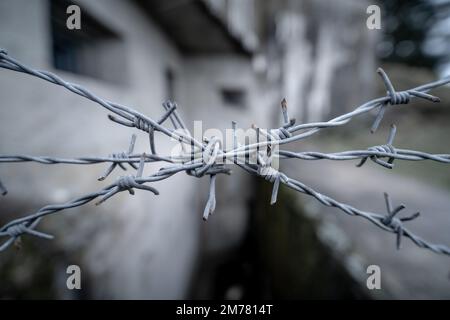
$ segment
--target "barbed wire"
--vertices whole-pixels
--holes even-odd
[[[379,109],[371,129],[374,133],[379,126],[388,106],[407,104],[414,98],[420,98],[433,102],[439,102],[439,98],[427,93],[432,89],[450,83],[450,77],[408,90],[396,92],[386,73],[379,67],[378,71],[388,91],[386,96],[374,99],[359,106],[352,111],[325,122],[319,122],[295,125],[295,120],[289,117],[286,99],[281,102],[281,108],[283,123],[280,128],[265,130],[253,125],[257,138],[256,143],[242,145],[237,142],[237,123],[232,121],[233,145],[230,150],[223,149],[220,139],[214,137],[198,141],[190,133],[178,112],[176,103],[168,101],[163,103],[164,113],[159,120],[154,120],[129,107],[103,99],[77,84],[71,83],[50,72],[32,69],[9,56],[5,50],[0,50],[0,68],[28,74],[63,87],[72,92],[97,103],[115,115],[108,114],[108,118],[118,124],[143,131],[148,134],[150,153],[133,153],[136,137],[133,133],[128,151],[113,153],[106,157],[90,157],[62,158],[46,156],[14,155],[0,155],[0,163],[27,162],[35,162],[43,164],[64,164],[87,165],[103,163],[110,163],[105,172],[98,180],[105,180],[117,166],[124,170],[127,164],[136,174],[121,176],[113,183],[100,190],[74,199],[62,204],[48,205],[29,215],[11,221],[0,228],[0,237],[9,237],[0,247],[0,251],[4,250],[25,234],[51,240],[54,236],[35,230],[42,219],[49,215],[84,205],[97,199],[97,206],[120,192],[127,191],[133,195],[136,188],[158,195],[159,191],[148,183],[164,180],[180,172],[199,178],[209,176],[210,184],[207,200],[203,214],[204,221],[214,212],[216,205],[216,178],[218,174],[231,174],[228,164],[233,164],[252,174],[263,178],[273,184],[271,204],[276,203],[280,183],[298,192],[314,197],[325,206],[337,208],[348,215],[360,217],[369,221],[381,229],[396,234],[397,249],[401,247],[401,237],[407,237],[418,246],[441,254],[450,255],[450,248],[444,245],[430,243],[405,228],[404,223],[416,219],[419,213],[397,219],[396,215],[405,208],[403,204],[393,209],[389,195],[385,194],[387,214],[369,212],[358,209],[320,193],[299,181],[289,177],[272,166],[273,159],[330,160],[361,160],[357,166],[362,166],[368,159],[386,168],[393,169],[394,160],[419,161],[428,160],[444,163],[450,163],[450,154],[433,154],[411,150],[394,148],[393,143],[397,128],[392,125],[386,144],[365,149],[332,153],[311,152],[295,152],[283,150],[276,150],[276,146],[298,141],[311,136],[323,129],[345,125],[355,117]],[[181,143],[183,152],[176,156],[166,156],[156,153],[155,130]],[[150,175],[143,175],[145,163],[165,162],[169,164]],[[7,190],[0,180],[0,193],[6,196]],[[169,119],[173,128],[163,125]],[[251,164],[248,159],[255,156],[256,162]],[[267,140],[261,141],[259,136],[264,136]]]
[[[369,159],[375,163],[392,170],[394,166],[393,163],[395,159],[412,161],[417,161],[430,160],[443,163],[450,163],[450,154],[432,154],[419,151],[404,149],[397,149],[392,145],[396,132],[396,125],[391,125],[390,133],[386,144],[377,146],[370,147],[366,150],[357,150],[331,153],[311,152],[312,151],[302,152],[295,152],[283,150],[278,151],[278,156],[285,158],[292,158],[306,160],[319,160],[323,159],[332,160],[350,160],[361,159],[361,162],[356,167],[361,167]],[[379,158],[388,158],[388,161],[384,161]]]

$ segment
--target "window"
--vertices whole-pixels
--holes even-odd
[[[232,107],[241,108],[245,108],[246,106],[246,91],[240,88],[222,88],[221,91],[222,100],[225,105]]]
[[[174,72],[171,68],[167,68],[165,72],[166,94],[166,99],[173,101],[175,101],[175,76]]]
[[[81,29],[77,30],[69,30],[66,25],[66,21],[69,16],[66,12],[68,6],[73,3],[63,0],[50,0],[53,65],[57,69],[111,82],[119,83],[123,83],[127,80],[125,76],[126,70],[126,59],[124,44],[119,35],[92,17],[85,9],[81,8]]]

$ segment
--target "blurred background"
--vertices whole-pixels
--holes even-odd
[[[240,128],[280,126],[280,99],[287,98],[290,115],[300,122],[327,120],[386,92],[375,70],[382,65],[398,90],[411,88],[450,74],[450,0],[379,1],[271,0],[132,0],[65,1],[49,0],[0,0],[0,45],[13,57],[34,68],[49,70],[112,101],[128,105],[156,119],[164,112],[161,103],[168,98],[178,102],[181,114],[191,129],[194,120],[202,120],[203,129],[214,128],[225,130],[236,119]],[[56,235],[54,242],[23,236],[21,249],[13,248],[0,254],[0,299],[106,299],[256,298],[323,299],[446,299],[450,298],[449,259],[416,247],[406,238],[400,251],[396,250],[394,235],[379,230],[365,220],[349,217],[335,209],[325,208],[315,200],[281,187],[278,203],[270,207],[271,184],[234,169],[232,176],[219,176],[217,184],[218,196],[216,213],[205,223],[201,218],[209,181],[180,174],[157,184],[160,196],[138,191],[134,197],[121,193],[100,206],[89,204],[46,219],[41,228]],[[103,156],[128,149],[131,131],[108,120],[106,111],[89,101],[43,81],[2,69],[0,73],[0,154],[22,154],[73,157],[89,155]],[[450,170],[445,164],[397,162],[393,171],[370,163],[358,169],[355,162],[309,161],[289,160],[281,164],[281,170],[321,192],[358,208],[384,213],[383,191],[389,192],[395,203],[404,202],[410,211],[423,213],[410,227],[429,241],[450,245]],[[293,150],[334,151],[361,149],[385,143],[391,122],[399,128],[394,146],[436,153],[449,153],[450,89],[446,87],[433,91],[443,101],[436,105],[417,100],[409,105],[389,108],[377,133],[368,132],[375,115],[363,115],[342,128],[328,129],[309,139],[288,147]],[[49,203],[61,203],[106,185],[96,180],[106,169],[105,165],[77,166],[24,163],[0,165],[0,177],[10,192],[0,200],[0,224],[29,213]],[[75,264],[82,268],[82,291],[66,289],[66,267]],[[366,289],[366,267],[374,264],[381,267],[382,290]],[[81,7],[81,30],[68,30],[66,8],[73,3]],[[381,30],[367,29],[367,9],[372,3],[381,6]],[[173,143],[157,135],[159,152],[169,152]],[[136,150],[147,149],[147,136],[139,134]],[[151,172],[158,167],[147,165],[146,171]]]

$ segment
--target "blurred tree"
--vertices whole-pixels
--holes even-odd
[[[406,63],[410,65],[434,68],[439,68],[446,64],[450,63],[450,45],[449,41],[450,35],[450,0],[381,0],[382,10],[382,29],[384,32],[384,39],[380,44],[377,50],[379,57],[387,61]]]

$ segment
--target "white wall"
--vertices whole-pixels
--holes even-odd
[[[303,0],[290,2],[291,5],[279,13],[277,21],[277,31],[284,49],[282,59],[282,93],[293,108],[293,116],[299,121],[307,122],[328,120],[335,116],[349,111],[373,94],[373,83],[376,75],[375,52],[375,41],[380,34],[375,30],[369,30],[366,26],[368,1],[347,0],[330,2],[325,0]]]
[[[124,193],[116,196],[97,208],[91,204],[48,219],[47,227],[54,232],[74,264],[82,264],[90,274],[92,293],[97,297],[130,298],[180,298],[185,295],[197,255],[198,233],[201,220],[196,201],[192,200],[192,178],[182,173],[167,181],[156,184],[161,194],[157,196],[139,190],[134,197]],[[0,73],[0,120],[0,154],[23,154],[60,156],[105,155],[127,149],[132,130],[112,123],[107,118],[107,112],[98,105],[54,85],[2,69]],[[131,106],[155,118],[162,114],[161,103],[165,97],[164,70],[168,65],[182,73],[180,57],[174,46],[148,18],[129,2],[115,0],[83,1],[78,2],[95,17],[123,36],[127,52],[126,61],[115,61],[127,65],[129,83],[123,86],[113,85],[60,71],[55,72],[68,80],[82,84],[102,97]],[[31,203],[37,209],[45,204],[61,202],[101,188],[114,179],[101,183],[95,179],[105,171],[106,165],[86,166],[48,166],[33,164],[4,165],[0,166],[0,175],[9,190],[8,200]],[[2,0],[0,4],[0,46],[6,48],[12,56],[35,68],[51,70],[50,33],[49,13],[46,1]],[[140,132],[135,150],[148,151],[148,137]],[[157,146],[161,152],[168,150],[171,144],[167,142]],[[12,212],[13,217],[20,217],[27,212]],[[116,174],[124,175],[119,169]],[[42,241],[37,238],[28,241]]]

